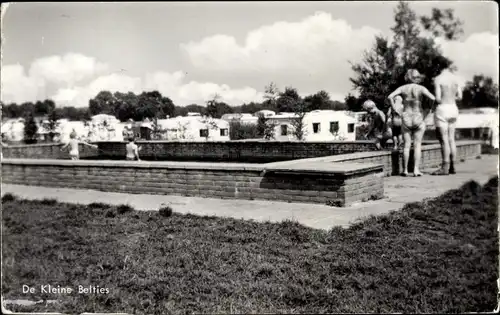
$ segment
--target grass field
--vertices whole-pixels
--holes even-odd
[[[17,200],[8,195],[3,197],[3,298],[8,299],[59,299],[60,303],[47,306],[8,306],[11,311],[82,312],[126,312],[136,314],[239,313],[291,313],[402,312],[421,313],[492,312],[496,306],[499,250],[497,227],[498,178],[492,178],[483,188],[474,181],[434,199],[406,205],[403,210],[363,221],[348,229],[336,228],[328,232],[304,227],[294,222],[260,223],[231,219],[174,214],[167,218],[156,212],[139,212],[123,207],[111,207],[103,204],[81,205],[59,204],[52,200],[35,201]],[[38,287],[43,284],[77,287],[92,285],[110,289],[109,294],[22,294],[22,284]]]

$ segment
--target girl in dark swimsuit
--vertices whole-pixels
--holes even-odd
[[[402,176],[408,176],[408,165],[411,145],[412,135],[414,143],[414,176],[422,176],[419,167],[421,156],[421,146],[424,133],[426,128],[424,111],[422,107],[423,97],[425,96],[433,101],[436,99],[425,87],[419,84],[422,77],[416,69],[411,69],[406,72],[405,78],[408,83],[400,87],[393,92],[388,97],[393,104],[395,96],[400,95],[403,99],[402,125],[402,129],[404,141],[403,160],[404,163]]]

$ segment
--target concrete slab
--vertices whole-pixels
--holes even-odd
[[[448,176],[437,176],[425,175],[421,177],[389,177],[384,179],[385,199],[356,204],[343,208],[337,208],[324,205],[251,200],[220,199],[163,195],[127,194],[65,188],[55,188],[2,184],[2,194],[11,193],[27,199],[33,199],[54,198],[62,202],[86,204],[94,202],[102,202],[116,205],[128,203],[138,210],[157,210],[162,203],[170,204],[174,211],[180,213],[189,213],[199,215],[211,215],[249,220],[278,222],[288,219],[297,221],[309,227],[320,229],[329,229],[335,226],[347,227],[354,222],[370,215],[378,215],[402,208],[406,203],[436,197],[449,190],[458,188],[469,180],[475,180],[483,184],[491,177],[498,174],[498,156],[486,155],[481,159],[468,161],[457,165],[457,174]]]

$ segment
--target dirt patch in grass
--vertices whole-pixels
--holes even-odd
[[[423,313],[490,312],[496,307],[498,268],[498,236],[497,232],[498,178],[494,178],[483,187],[471,181],[460,189],[447,192],[438,198],[406,205],[403,210],[365,220],[348,229],[336,228],[329,231],[314,230],[289,221],[278,224],[176,214],[164,217],[157,212],[123,211],[113,207],[76,205],[19,200],[5,200],[3,206],[3,294],[5,299],[59,299],[61,303],[30,307],[10,306],[11,311],[80,312],[124,312],[136,314],[237,313],[305,313],[400,312]],[[108,288],[110,294],[22,294],[22,283],[37,288],[43,284],[68,286],[78,289],[78,285]]]

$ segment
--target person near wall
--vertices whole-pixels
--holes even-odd
[[[421,147],[424,134],[426,129],[425,116],[422,105],[425,96],[434,102],[435,98],[424,86],[420,85],[423,77],[416,69],[409,69],[405,75],[405,79],[408,83],[396,89],[388,97],[392,105],[396,96],[400,95],[403,99],[402,122],[402,128],[404,144],[403,157],[403,169],[402,176],[408,176],[408,165],[409,161],[412,137],[414,142],[414,177],[423,176],[420,171]]]
[[[94,148],[98,148],[98,146],[87,143],[87,142],[76,139],[76,131],[74,134],[73,131],[70,135],[70,141],[64,145],[61,149],[62,150],[69,146],[70,147],[70,151],[69,153],[71,160],[78,160],[79,158],[79,144],[81,144],[89,146]]]
[[[402,128],[402,117],[403,107],[402,98],[399,94],[392,99],[387,116],[388,116],[388,124],[391,128],[393,140],[393,149],[396,150],[401,147],[403,143]]]
[[[127,140],[130,142],[126,145],[126,160],[135,160],[140,161],[139,154],[138,152],[141,150],[141,146],[140,148],[135,142],[133,137],[131,137]]]
[[[387,123],[385,114],[377,108],[376,104],[372,100],[368,100],[363,103],[362,107],[368,114],[370,118],[370,124],[367,133],[363,136],[368,139],[372,139],[376,141],[376,149],[381,150],[384,144],[391,138],[392,134],[390,129]]]
[[[459,114],[459,110],[456,104],[456,100],[462,99],[462,85],[460,80],[450,69],[445,69],[434,80],[436,99],[438,103],[434,115],[434,121],[436,128],[438,139],[441,145],[442,163],[441,168],[431,173],[433,175],[442,175],[455,174],[455,163],[457,148],[456,150],[455,135],[456,125]]]
[[[128,122],[128,123],[124,128],[122,133],[124,141],[126,139],[132,138],[135,136],[133,128],[133,123],[134,123],[133,119],[129,119]]]

